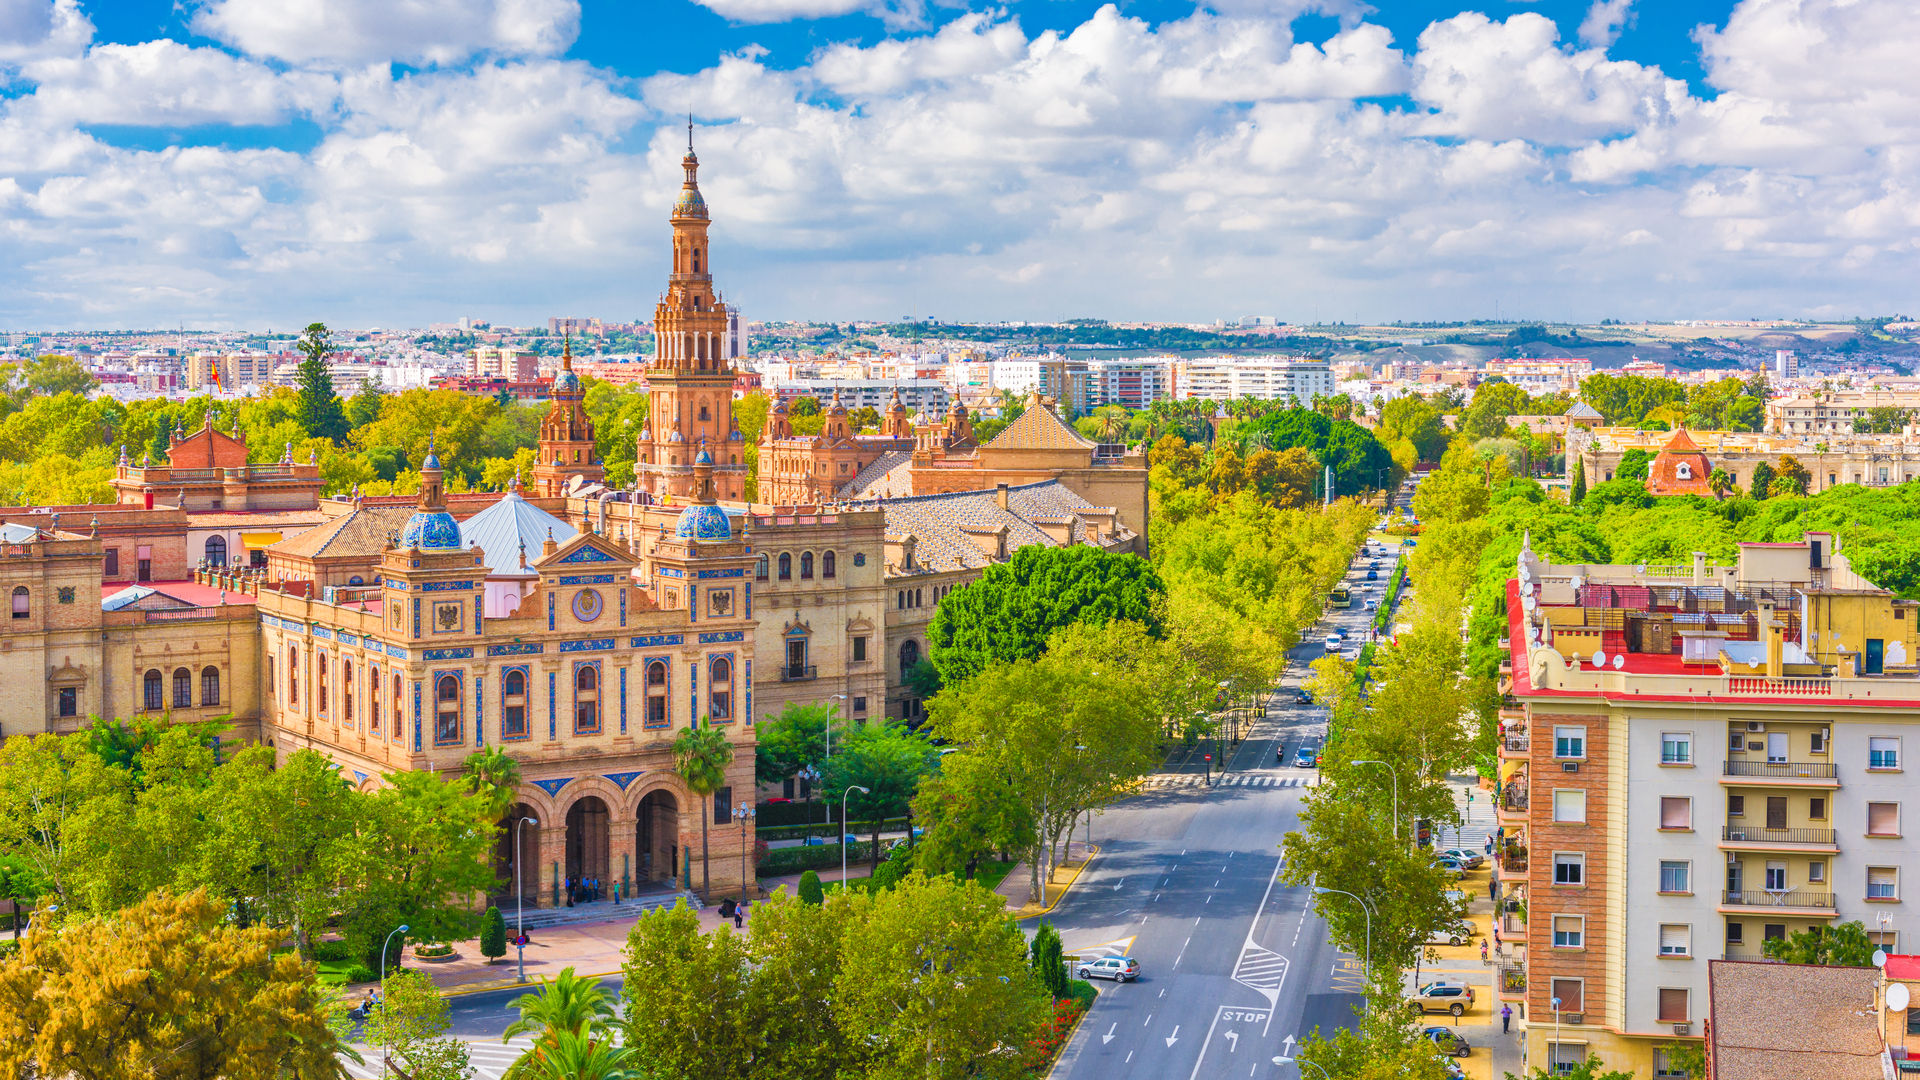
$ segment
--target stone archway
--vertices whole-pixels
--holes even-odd
[[[636,878],[638,885],[643,888],[650,884],[670,885],[677,879],[680,860],[680,802],[673,792],[664,788],[656,788],[643,796],[637,807],[636,846],[637,859]]]
[[[610,813],[607,804],[596,795],[583,795],[569,807],[566,817],[566,847],[564,875],[576,882],[588,878],[597,878],[605,885],[609,883]]]
[[[540,898],[541,872],[541,844],[539,823],[520,827],[521,820],[533,819],[537,822],[539,815],[532,806],[522,802],[516,804],[503,821],[501,834],[496,842],[492,863],[496,882],[491,893],[505,904],[511,904],[515,896],[515,847],[517,838],[519,856],[525,863],[520,867],[519,886],[527,906],[537,906]]]

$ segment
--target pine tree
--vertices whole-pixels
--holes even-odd
[[[807,870],[801,876],[798,887],[798,899],[805,904],[817,906],[824,902],[824,894],[820,878],[815,870]]]
[[[308,326],[296,346],[304,357],[297,369],[299,421],[311,436],[338,442],[346,438],[348,427],[344,407],[335,393],[328,364],[328,356],[334,351],[331,334],[325,324],[317,322]]]
[[[507,947],[507,934],[504,918],[498,907],[490,905],[485,911],[479,939],[479,948],[490,964],[506,954]]]
[[[1036,932],[1029,949],[1030,963],[1038,980],[1046,987],[1054,999],[1059,1000],[1069,996],[1069,980],[1060,936],[1055,928],[1043,920]]]
[[[1584,463],[1582,457],[1575,455],[1571,484],[1571,503],[1576,505],[1583,501],[1587,492],[1587,482],[1584,469]]]

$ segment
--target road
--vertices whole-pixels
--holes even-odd
[[[1294,1077],[1296,1066],[1272,1063],[1309,1031],[1354,1025],[1361,984],[1355,959],[1330,945],[1323,920],[1312,913],[1309,890],[1277,884],[1281,838],[1297,826],[1301,798],[1318,773],[1290,765],[1301,743],[1323,744],[1326,718],[1321,706],[1294,704],[1293,689],[1311,661],[1326,652],[1321,638],[1335,628],[1360,641],[1371,618],[1362,601],[1381,592],[1359,592],[1367,560],[1363,555],[1348,581],[1356,587],[1354,608],[1333,613],[1291,653],[1287,683],[1208,787],[1202,750],[1177,753],[1143,793],[1098,817],[1093,835],[1102,853],[1050,917],[1070,953],[1131,955],[1142,963],[1143,978],[1125,986],[1107,984],[1053,1075],[1064,1080],[1115,1080],[1119,1078]],[[1384,585],[1393,568],[1392,556],[1382,556],[1377,585]]]

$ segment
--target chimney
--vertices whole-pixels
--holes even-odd
[[[1696,587],[1704,587],[1707,583],[1707,553],[1695,550],[1692,554],[1692,585]]]
[[[1008,484],[1004,483],[999,483],[996,487],[995,498],[996,504],[1003,510],[1009,509]]]
[[[1762,603],[1759,610],[1758,626],[1766,648],[1766,666],[1767,678],[1778,679],[1783,676],[1783,638],[1781,628],[1775,619],[1772,603]]]

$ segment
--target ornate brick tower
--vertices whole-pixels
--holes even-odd
[[[743,500],[747,470],[743,436],[734,427],[731,410],[734,370],[723,354],[729,313],[713,287],[708,242],[709,211],[697,185],[698,162],[692,147],[692,125],[689,121],[689,147],[683,162],[685,181],[671,213],[673,262],[667,290],[657,305],[655,322],[656,354],[647,376],[651,392],[649,426],[637,439],[636,484],[640,490],[685,501],[695,496],[694,459],[703,449],[712,457],[712,496],[720,500]]]
[[[564,495],[571,477],[579,477],[589,483],[603,482],[605,473],[604,466],[596,457],[594,427],[583,406],[584,395],[579,378],[573,371],[569,339],[564,347],[562,370],[554,379],[549,413],[541,424],[537,461],[533,470],[534,487],[540,496],[557,497]]]

